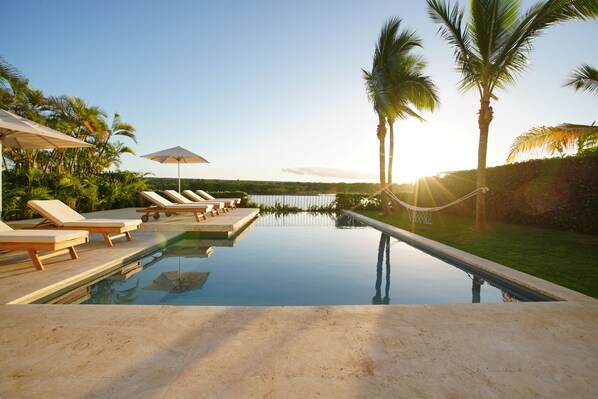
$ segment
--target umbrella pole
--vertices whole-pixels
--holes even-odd
[[[180,173],[180,161],[177,163],[178,167],[178,191],[180,195],[181,190]]]

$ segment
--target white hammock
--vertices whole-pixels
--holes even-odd
[[[485,193],[489,191],[489,187],[482,187],[484,188],[479,188],[462,197],[442,206],[425,208],[427,207],[418,207],[407,203],[399,199],[392,191],[387,188],[383,190],[395,201],[407,209],[410,221],[413,222],[427,224],[431,224],[431,212],[436,212],[454,205],[475,196],[480,192]]]

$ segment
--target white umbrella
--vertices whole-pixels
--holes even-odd
[[[198,155],[181,147],[175,147],[142,156],[142,157],[162,163],[178,163],[178,188],[179,194],[181,190],[180,183],[180,163],[208,163],[210,162]]]
[[[93,145],[74,138],[43,125],[37,123],[4,110],[0,109],[0,156],[2,153],[2,146],[7,146],[12,148],[29,149],[63,148],[86,147],[93,147]],[[2,172],[0,166],[0,220],[2,209]]]

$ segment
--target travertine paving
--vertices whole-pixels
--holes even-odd
[[[518,281],[553,293],[562,302],[446,305],[339,306],[315,307],[198,307],[75,305],[0,305],[0,398],[215,398],[357,398],[374,397],[426,398],[503,397],[598,398],[598,301],[521,273],[513,273]],[[26,291],[27,281],[32,283],[30,290],[35,291],[43,273],[51,281],[60,279],[68,261],[52,264],[43,272],[21,270],[19,288],[11,288],[14,276],[2,275],[3,262],[0,258],[0,292],[4,303]],[[137,233],[133,241],[116,244],[113,250],[130,245],[150,245],[161,233]],[[86,263],[117,253],[89,244]],[[510,275],[498,265],[500,274]],[[483,267],[491,268],[497,266],[489,262]]]

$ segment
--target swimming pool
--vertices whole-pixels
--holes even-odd
[[[62,296],[60,302],[91,304],[142,304],[228,306],[267,306],[470,303],[539,300],[505,287],[504,283],[490,279],[431,255],[352,219],[333,215],[302,213],[284,216],[264,215],[240,239],[218,240],[187,234],[177,241],[114,272],[100,281]]]

